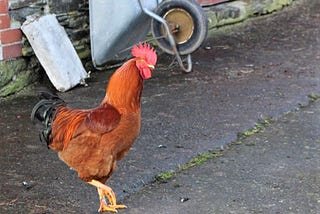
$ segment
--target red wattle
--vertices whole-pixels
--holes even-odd
[[[140,73],[140,74],[143,79],[147,79],[151,78],[152,74],[151,69],[147,68],[143,69]]]

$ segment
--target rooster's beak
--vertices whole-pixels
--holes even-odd
[[[152,69],[156,68],[153,66],[154,65],[148,64],[148,67]]]

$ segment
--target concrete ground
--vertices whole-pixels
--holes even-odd
[[[319,100],[310,104],[310,100],[317,100],[320,93],[320,30],[319,26],[320,14],[320,2],[316,0],[296,0],[292,5],[279,12],[258,18],[249,19],[240,24],[212,31],[204,46],[193,54],[193,72],[187,75],[182,73],[176,65],[170,66],[173,57],[161,53],[157,67],[153,74],[153,78],[145,82],[142,100],[142,126],[141,133],[128,155],[118,164],[119,169],[112,177],[108,183],[115,191],[120,202],[125,203],[130,207],[120,213],[135,213],[139,212],[152,213],[275,213],[319,213]],[[0,213],[96,213],[99,204],[96,189],[78,179],[76,173],[59,160],[55,153],[39,142],[37,129],[30,122],[30,112],[37,99],[33,92],[1,101],[0,106]],[[88,87],[78,87],[66,93],[58,94],[73,107],[88,108],[98,105],[104,96],[106,83],[112,71],[92,72],[92,78],[88,80]],[[211,159],[202,165],[188,168],[190,161],[204,157],[222,148],[220,157]],[[168,175],[168,172],[179,172],[166,183],[155,182],[158,175]],[[41,90],[46,83],[35,87],[35,91]],[[237,145],[239,138],[242,143]]]
[[[244,139],[223,151],[219,152],[219,156],[204,163],[179,172],[164,182],[157,182],[130,196],[123,201],[130,209],[119,212],[132,214],[139,213],[175,214],[216,213],[298,213],[313,214],[320,213],[320,100],[281,117],[277,121],[262,128],[260,132]]]

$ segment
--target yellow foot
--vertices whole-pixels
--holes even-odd
[[[87,183],[96,186],[98,191],[100,202],[100,207],[98,211],[99,212],[103,212],[107,211],[112,212],[118,212],[117,209],[119,209],[128,208],[124,205],[118,205],[117,202],[116,197],[112,189],[98,181],[94,180],[91,181]],[[107,197],[109,201],[109,205],[106,201],[106,199]]]
[[[116,213],[118,212],[117,209],[121,209],[128,208],[124,205],[109,205],[101,203],[98,212],[116,212]]]
[[[99,212],[107,212],[105,211],[112,212],[118,212],[117,209],[121,209],[128,208],[124,205],[116,204],[116,202],[112,202],[115,204],[107,204],[107,203],[104,197],[102,197],[100,201],[100,207],[98,211]],[[103,194],[103,191],[102,191],[98,189],[99,195],[100,195],[101,191]]]

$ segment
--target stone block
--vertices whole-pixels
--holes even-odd
[[[243,20],[247,18],[246,8],[247,4],[247,3],[240,1],[234,1],[236,2],[226,3],[222,5],[213,6],[206,9],[206,14],[208,18],[209,22],[208,26],[209,28],[210,29],[221,26],[238,22]]]

